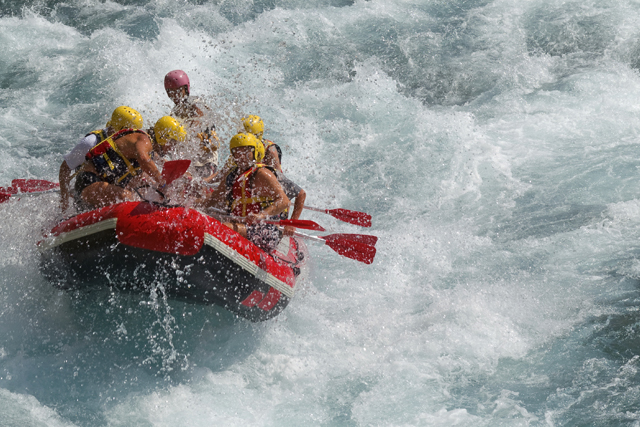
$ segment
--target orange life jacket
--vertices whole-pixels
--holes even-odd
[[[257,172],[260,168],[267,167],[263,164],[258,164],[243,173],[238,175],[234,181],[230,192],[229,205],[229,210],[231,215],[241,217],[245,217],[250,213],[259,213],[268,207],[273,204],[274,200],[269,197],[255,197],[252,195],[254,188],[253,181]]]

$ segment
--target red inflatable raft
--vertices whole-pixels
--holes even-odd
[[[219,305],[251,321],[262,321],[274,317],[284,309],[295,293],[296,281],[306,261],[307,252],[304,243],[295,238],[284,237],[275,251],[269,255],[215,219],[195,210],[181,207],[161,207],[145,202],[126,202],[80,214],[55,226],[38,245],[41,252],[41,271],[51,282],[63,289],[81,289],[97,285],[139,290],[152,283],[161,281],[168,296],[194,303]]]

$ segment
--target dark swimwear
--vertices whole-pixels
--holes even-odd
[[[76,200],[80,199],[80,197],[84,189],[96,182],[102,182],[102,180],[96,173],[83,171],[77,175],[75,184]]]
[[[275,224],[258,223],[246,226],[247,232],[247,239],[266,252],[270,252],[276,249],[282,237],[282,232]]]

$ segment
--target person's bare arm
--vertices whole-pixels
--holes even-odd
[[[205,178],[203,178],[203,180],[205,183],[209,183],[213,182],[216,177],[218,173],[217,171],[214,171],[211,175]]]
[[[204,112],[200,108],[193,104],[189,106],[189,107],[186,113],[187,119],[189,126],[198,129],[202,124],[200,119],[204,116]]]
[[[143,172],[147,173],[154,181],[163,186],[164,181],[157,167],[151,158],[150,155],[152,151],[152,144],[148,136],[143,134],[134,134],[136,139],[135,143],[137,160]]]
[[[191,118],[202,117],[204,116],[204,112],[197,106],[196,105],[192,105],[192,107],[190,113]]]
[[[282,171],[282,167],[279,158],[278,153],[274,145],[272,145],[267,149],[268,157],[268,162],[267,166],[271,166],[272,167],[277,171]]]
[[[290,202],[283,190],[274,173],[265,168],[261,168],[256,173],[254,185],[254,194],[258,197],[267,197],[273,199],[273,204],[263,210],[260,214],[252,215],[253,219],[248,221],[249,222],[267,219],[267,217],[277,215],[286,209]]]
[[[71,195],[69,189],[71,178],[71,170],[65,161],[63,161],[60,167],[59,172],[60,193],[61,199],[61,207],[63,211],[67,210],[69,206],[69,200]]]
[[[296,220],[300,218],[302,212],[304,207],[304,203],[306,199],[306,192],[302,188],[298,194],[297,194],[295,199],[294,206],[291,218],[292,219]],[[285,226],[284,230],[284,234],[288,236],[292,236],[295,231],[295,227]]]
[[[306,199],[306,193],[305,191],[301,189],[295,199],[293,212],[292,213],[291,219],[299,219],[301,215],[302,211],[304,207],[304,203]]]
[[[236,167],[235,162],[233,162],[233,159],[231,155],[227,160],[225,164],[220,171],[216,172],[216,173],[213,178],[208,182],[211,184],[222,181],[226,178],[233,168]]]
[[[210,208],[222,210],[226,209],[227,201],[227,197],[228,189],[225,182],[223,180],[214,191],[204,198],[202,202],[202,206],[206,208]]]

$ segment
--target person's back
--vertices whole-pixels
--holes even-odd
[[[150,156],[153,149],[153,143],[149,137],[144,131],[135,129],[123,129],[91,149],[86,156],[86,160],[76,182],[76,190],[83,201],[91,207],[103,206],[126,200],[132,200],[133,194],[127,186],[131,180],[143,172],[150,176],[156,183],[163,184],[162,178],[158,169]]]
[[[68,208],[71,198],[77,201],[78,194],[73,195],[70,189],[70,182],[75,176],[79,174],[81,166],[84,164],[86,154],[94,147],[115,133],[125,128],[143,128],[143,119],[139,112],[127,106],[120,106],[113,110],[110,120],[107,123],[104,129],[96,130],[89,133],[83,137],[69,153],[65,155],[59,170],[59,177],[61,200],[61,207],[64,212]],[[76,169],[76,174],[71,172]]]
[[[144,131],[133,129],[123,129],[105,140],[91,149],[86,155],[86,159],[92,161],[85,167],[85,171],[96,171],[109,182],[114,183],[118,183],[138,175],[140,167],[138,162],[139,154],[139,144],[143,139],[148,137]]]

